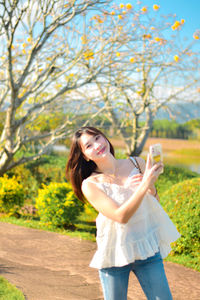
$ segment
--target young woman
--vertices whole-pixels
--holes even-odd
[[[148,155],[146,167],[144,160],[138,157],[126,159],[116,159],[114,155],[114,150],[112,145],[102,132],[95,128],[91,127],[81,127],[74,135],[72,142],[71,149],[67,166],[67,174],[70,174],[70,179],[75,193],[79,199],[83,201],[87,199],[91,204],[99,213],[96,221],[97,229],[97,242],[98,248],[89,266],[99,269],[99,273],[105,300],[127,300],[127,295],[129,274],[132,270],[138,279],[147,299],[154,300],[170,300],[172,297],[168,284],[165,273],[162,259],[167,256],[171,250],[170,243],[175,241],[180,235],[167,215],[158,202],[159,198],[154,185],[163,167],[162,162],[152,166]]]

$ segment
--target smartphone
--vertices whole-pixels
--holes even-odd
[[[163,162],[163,158],[162,145],[160,144],[153,144],[155,145],[150,145],[149,150],[150,158],[152,165],[153,165],[158,162]],[[161,172],[162,174],[163,172],[163,168]]]

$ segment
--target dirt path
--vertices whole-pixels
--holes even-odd
[[[47,232],[18,226],[0,222],[0,274],[23,291],[26,299],[31,300],[103,300],[97,271],[88,267],[96,247],[95,243],[78,239],[56,233]],[[173,294],[174,300],[196,300],[200,299],[200,273],[194,271],[173,263],[165,262],[165,267],[169,283]],[[128,299],[141,300],[146,299],[134,275],[130,278]]]

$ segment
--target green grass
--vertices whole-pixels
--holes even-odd
[[[68,235],[72,237],[77,237],[84,240],[95,241],[96,230],[96,226],[94,220],[96,216],[95,212],[94,215],[89,215],[89,216],[84,214],[80,215],[75,225],[75,227],[67,229],[54,227],[44,224],[38,219],[37,218],[23,217],[18,218],[6,216],[7,215],[1,215],[0,218],[0,222],[4,222],[16,225],[35,229],[42,230],[60,233],[58,234]]]
[[[176,156],[176,155],[183,156],[191,157],[195,157],[199,158],[200,154],[200,149],[178,149],[174,151],[172,151],[172,154]]]
[[[171,261],[170,262],[179,264],[191,269],[195,270],[199,272],[200,272],[200,258],[196,257],[192,257],[189,255],[183,255],[185,254],[179,255],[173,255],[169,254],[167,258],[163,260],[167,261]]]
[[[15,286],[11,285],[7,280],[0,276],[0,299],[3,300],[25,300],[25,298],[22,292],[18,290]]]

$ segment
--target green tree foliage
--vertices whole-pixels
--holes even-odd
[[[192,134],[192,130],[188,123],[180,124],[173,120],[169,120],[165,119],[163,120],[154,120],[150,136],[152,137],[167,138],[171,138],[188,139]]]

